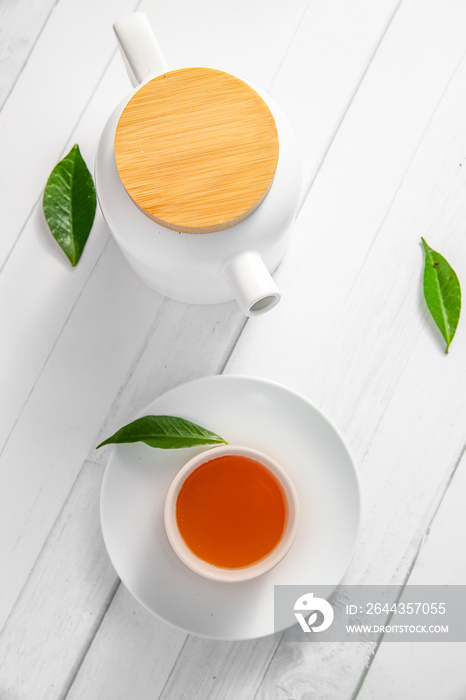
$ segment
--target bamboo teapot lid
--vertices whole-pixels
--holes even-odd
[[[128,194],[143,213],[160,224],[173,230],[191,233],[203,233],[226,229],[242,221],[256,209],[267,195],[277,167],[279,146],[276,125],[270,109],[254,89],[233,75],[215,69],[195,67],[170,71],[147,82],[134,94],[122,112],[115,132],[115,157],[119,175]]]

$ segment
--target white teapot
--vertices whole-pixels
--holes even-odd
[[[138,276],[152,288],[173,299],[194,304],[222,303],[235,298],[245,315],[254,316],[273,308],[280,299],[280,293],[271,275],[285,254],[298,205],[301,187],[301,160],[290,125],[276,105],[264,94],[233,75],[215,69],[194,67],[169,71],[145,14],[136,12],[116,22],[114,29],[134,89],[114,110],[102,132],[95,164],[96,189],[102,213],[120,249]]]

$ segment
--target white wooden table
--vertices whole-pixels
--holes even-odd
[[[361,537],[345,583],[466,583],[466,457],[466,319],[462,319],[448,355],[422,298],[422,237],[450,261],[466,287],[466,2],[462,0],[236,0],[142,0],[3,0],[0,5],[1,305],[2,362],[0,441],[0,700],[83,699],[218,699],[459,700],[466,697],[465,643],[300,644],[266,638],[244,642],[216,642],[187,635],[152,616],[128,594],[109,561],[99,527],[99,492],[110,449],[95,451],[95,444],[136,415],[151,399],[190,379],[223,373],[254,375],[283,383],[315,402],[343,432],[358,466],[364,504]],[[53,166],[77,142],[91,169],[99,137],[108,115],[130,87],[112,32],[112,22],[137,8],[147,13],[171,68],[203,64],[235,73],[269,92],[290,119],[303,148],[305,185],[290,250],[275,275],[284,297],[274,311],[246,322],[234,303],[200,307],[173,302],[143,286],[123,260],[99,212],[80,264],[73,270],[46,228],[41,203],[44,185]]]

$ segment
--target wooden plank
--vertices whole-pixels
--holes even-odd
[[[408,696],[414,700],[421,698],[425,700],[454,700],[464,696],[466,687],[466,673],[464,666],[466,647],[465,642],[381,643],[365,679],[357,700],[386,700]],[[407,581],[408,585],[466,585],[466,551],[464,545],[464,533],[466,529],[466,510],[464,506],[464,495],[466,491],[466,457],[463,456],[424,540],[414,567]]]
[[[38,3],[31,3],[27,0],[4,0],[0,5],[0,62],[2,69],[0,76],[0,110],[26,62],[43,27],[46,23],[49,15],[57,0],[48,0]]]
[[[286,54],[309,4],[309,0],[291,0],[285,4],[278,2],[265,4],[260,0],[240,0],[234,3],[215,3],[210,0],[195,3],[183,2],[181,18],[179,6],[168,0],[160,0],[156,3],[144,0],[139,7],[147,16],[170,68],[175,69],[190,66],[205,66],[229,72],[264,90],[270,85]]]
[[[208,698],[212,700],[235,700],[239,698],[254,698],[277,645],[273,637],[245,642],[217,642],[189,636],[187,641],[177,660],[176,665],[159,699],[168,700],[173,697],[182,700],[191,700],[191,698]],[[195,669],[192,663],[193,658],[202,659]]]

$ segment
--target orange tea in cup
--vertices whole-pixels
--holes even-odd
[[[259,462],[243,455],[227,454],[206,461],[191,472],[181,486],[176,503],[176,520],[179,531],[186,544],[196,556],[214,566],[228,568],[239,568],[249,566],[269,555],[279,542],[285,530],[288,510],[286,496],[280,483],[271,471]]]
[[[167,537],[176,555],[186,566],[199,575],[218,581],[232,582],[250,580],[267,572],[279,563],[290,549],[297,531],[298,517],[298,499],[293,485],[285,470],[270,457],[252,448],[241,446],[223,445],[209,449],[193,458],[179,470],[168,489],[164,509],[164,521]]]

